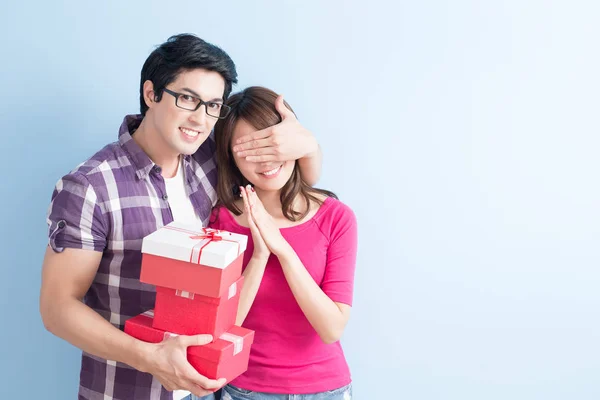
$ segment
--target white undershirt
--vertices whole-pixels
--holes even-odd
[[[173,216],[174,221],[184,222],[189,224],[193,224],[197,222],[201,223],[201,219],[196,214],[190,199],[186,191],[183,163],[183,157],[178,164],[176,175],[171,178],[164,178],[169,205]]]
[[[184,399],[191,394],[189,391],[181,390],[177,390],[173,391],[173,400],[182,400]]]
[[[190,199],[186,192],[185,178],[184,176],[183,157],[181,160],[178,164],[176,175],[171,178],[164,178],[169,204],[173,217],[174,221],[186,222],[190,224],[202,221],[197,217]],[[190,395],[190,391],[180,390],[173,391],[173,399],[178,400],[183,399]]]

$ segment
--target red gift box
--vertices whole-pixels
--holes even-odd
[[[187,225],[177,222],[173,222],[144,237],[142,244],[142,260],[140,281],[157,286],[180,290],[211,297],[221,297],[227,294],[229,288],[241,275],[243,255],[247,242],[247,236],[218,230]]]
[[[190,346],[187,350],[187,358],[191,365],[201,374],[211,379],[225,378],[228,383],[243,373],[247,370],[251,345],[254,339],[254,331],[237,326],[232,326],[228,331],[212,342],[202,346]],[[145,342],[156,343],[177,335],[157,329],[152,326],[153,312],[150,311],[129,319],[125,323],[125,333]]]
[[[226,296],[218,298],[204,296],[189,292],[161,287],[156,288],[157,292],[154,313],[153,327],[161,330],[179,334],[190,335],[207,333],[217,337],[224,333],[235,323],[243,280],[243,275],[231,285]]]

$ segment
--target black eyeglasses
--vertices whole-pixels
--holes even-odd
[[[205,105],[206,114],[212,117],[223,119],[227,117],[231,109],[230,107],[219,102],[210,101],[206,102],[198,98],[188,94],[175,92],[165,88],[163,90],[167,93],[175,97],[175,103],[177,107],[190,111],[196,111],[203,105]]]

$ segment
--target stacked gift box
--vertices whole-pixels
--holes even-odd
[[[215,341],[203,346],[192,346],[188,348],[188,361],[201,374],[211,379],[225,378],[228,382],[246,371],[254,332],[235,325],[243,278],[241,274],[243,257],[247,242],[247,236],[218,230],[190,226],[177,222],[172,222],[144,238],[142,245],[142,261],[140,281],[157,286],[155,308],[126,321],[125,332],[143,341],[154,343],[179,335],[211,334]]]

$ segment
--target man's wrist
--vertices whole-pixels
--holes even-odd
[[[153,344],[144,342],[140,340],[134,339],[133,344],[131,347],[132,351],[131,356],[131,366],[137,370],[144,372],[149,372],[152,357],[150,356],[153,352],[155,347]]]
[[[310,159],[317,157],[320,151],[320,147],[317,141],[316,142],[316,138],[312,137],[312,138],[314,142],[314,149],[306,154],[301,158]]]

